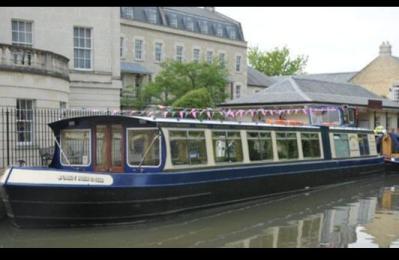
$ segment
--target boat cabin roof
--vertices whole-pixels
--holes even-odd
[[[327,126],[307,125],[285,125],[269,124],[261,122],[227,121],[229,120],[205,120],[173,118],[165,118],[141,116],[111,115],[96,115],[92,116],[86,116],[69,118],[56,121],[49,124],[53,131],[60,130],[66,128],[83,128],[98,124],[107,123],[122,123],[129,126],[146,127],[176,127],[199,128],[201,127],[206,128],[224,128],[228,126],[234,129],[250,129],[254,128],[257,129],[267,127],[265,128],[272,129],[286,129],[310,131],[318,130],[322,127],[326,127]],[[328,128],[333,131],[364,132],[371,132],[371,129],[348,127],[330,127]]]

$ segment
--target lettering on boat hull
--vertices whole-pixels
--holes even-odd
[[[25,183],[43,185],[72,185],[105,186],[109,186],[113,184],[113,178],[109,175],[103,174],[85,173],[81,173],[65,172],[44,170],[42,171],[38,170],[20,169],[13,169],[10,174],[7,184],[20,184]]]

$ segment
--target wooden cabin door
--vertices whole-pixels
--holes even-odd
[[[111,125],[97,125],[95,131],[95,146],[94,144],[95,171],[108,172],[123,172],[124,166],[124,140],[123,129],[122,125],[113,124]]]

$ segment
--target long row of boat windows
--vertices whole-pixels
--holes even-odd
[[[323,159],[323,153],[321,137],[320,132],[278,131],[228,130],[213,130],[163,129],[167,148],[166,151],[172,167],[201,165],[206,166],[211,160],[213,164],[251,162],[318,159]],[[128,166],[159,167],[161,158],[161,139],[159,129],[139,129],[127,129],[126,148],[126,158]],[[61,147],[63,155],[60,155],[62,165],[89,166],[91,161],[91,129],[67,129],[62,131],[61,138]],[[375,146],[375,143],[369,144],[369,134],[365,133],[350,134],[346,133],[332,133],[331,147],[334,158],[346,158],[370,155],[370,146]],[[106,159],[102,156],[104,149],[104,133],[97,131],[96,136],[96,162],[98,163]],[[112,135],[112,151],[122,151],[122,133],[121,132]],[[122,154],[118,152],[112,152],[112,162],[122,162]],[[352,138],[355,134],[355,143],[358,147],[356,155],[352,153],[353,147]]]

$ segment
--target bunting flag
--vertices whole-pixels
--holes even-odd
[[[270,116],[278,116],[296,114],[302,113],[306,115],[319,112],[332,112],[346,109],[346,107],[331,106],[321,107],[299,108],[271,109],[261,108],[239,109],[235,109],[227,108],[229,109],[218,108],[214,109],[210,108],[197,109],[199,108],[176,108],[160,105],[155,107],[155,110],[142,111],[136,110],[112,110],[84,109],[84,111],[98,113],[104,113],[114,115],[125,115],[156,116],[154,117],[160,116],[165,118],[170,117],[175,118],[173,117],[185,118],[187,117],[197,119],[205,114],[208,119],[212,119],[216,116],[219,116],[224,119],[231,118],[235,119],[236,118],[243,119],[244,116],[261,116],[265,117]],[[82,111],[82,109],[72,108],[74,109],[65,109],[65,111]],[[355,113],[360,112],[356,108]]]
[[[207,111],[207,115],[210,120],[212,117],[212,115],[210,111]]]
[[[197,119],[197,113],[196,109],[193,108],[191,111],[191,115],[196,119]]]

